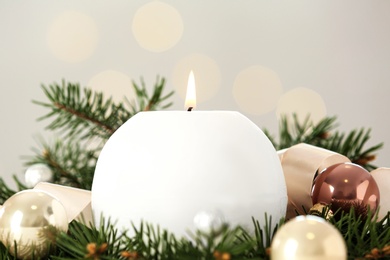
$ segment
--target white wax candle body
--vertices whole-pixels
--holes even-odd
[[[103,148],[96,167],[92,190],[92,206],[96,222],[102,214],[118,221],[118,225],[129,229],[133,221],[137,226],[141,220],[158,225],[182,236],[188,229],[194,229],[194,217],[201,212],[219,212],[228,223],[252,226],[251,217],[262,220],[266,211],[275,221],[284,216],[287,202],[285,182],[279,159],[270,141],[256,125],[240,113],[227,111],[162,111],[138,113],[116,131]]]

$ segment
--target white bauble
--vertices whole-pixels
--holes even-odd
[[[97,163],[92,188],[92,207],[96,223],[99,223],[101,215],[117,221],[117,225],[131,231],[131,222],[138,226],[141,221],[157,225],[178,235],[183,235],[189,230],[193,231],[198,228],[205,230],[219,226],[222,220],[231,225],[239,225],[252,228],[252,216],[264,224],[264,215],[272,216],[274,223],[285,216],[287,201],[285,181],[279,159],[273,146],[262,130],[247,118],[238,112],[220,111],[205,112],[201,111],[160,111],[158,112],[143,112],[134,116],[119,128],[109,139],[102,150]]]
[[[53,173],[51,169],[45,164],[41,163],[37,163],[28,167],[25,173],[25,180],[26,184],[29,188],[33,188],[34,186],[40,182],[52,182],[53,180]]]
[[[271,260],[326,260],[330,259],[335,260],[347,260],[347,251],[345,242],[340,232],[332,225],[320,217],[307,215],[309,216],[299,216],[289,221],[284,225],[279,228],[272,241],[271,248]]]

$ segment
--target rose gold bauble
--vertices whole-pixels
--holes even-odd
[[[376,182],[369,172],[359,165],[351,163],[339,163],[331,166],[325,169],[315,178],[311,194],[313,204],[322,203],[322,204],[331,205],[331,209],[334,213],[339,209],[345,212],[349,212],[352,206],[354,208],[355,212],[363,217],[367,216],[369,210],[375,213],[378,207],[380,198],[379,189]]]

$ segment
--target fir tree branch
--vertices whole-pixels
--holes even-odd
[[[362,258],[371,252],[372,248],[383,248],[390,243],[390,211],[385,217],[378,221],[377,216],[372,216],[370,211],[367,218],[363,218],[354,212],[354,208],[351,208],[350,213],[343,213],[343,216],[338,220],[333,217],[330,221],[340,232],[342,234],[347,246],[348,252],[348,259],[353,259]],[[376,259],[388,259],[390,255],[388,255],[383,258],[379,257]]]
[[[279,228],[283,227],[284,222],[283,218],[274,228],[270,217],[264,227],[260,227],[259,222],[253,218],[253,233],[239,226],[234,228],[223,226],[220,230],[209,232],[197,232],[188,238],[177,238],[167,230],[162,230],[157,226],[143,223],[138,227],[133,226],[134,236],[128,236],[127,232],[121,233],[114,227],[114,223],[102,219],[100,227],[91,227],[75,221],[70,224],[68,232],[59,234],[56,240],[57,250],[49,259],[63,260],[68,259],[136,259],[140,260],[153,259],[159,260],[192,259],[204,260],[209,259],[221,260],[226,259],[270,259],[270,247],[274,236]],[[376,259],[388,259],[387,249],[390,241],[390,213],[381,220],[370,216],[363,220],[352,210],[347,213],[342,213],[341,219],[331,218],[327,221],[339,230],[345,240],[349,259],[363,259],[373,253],[377,252]],[[317,215],[326,219],[326,213],[323,209],[322,215]],[[0,253],[5,254],[4,249],[0,249]]]
[[[153,92],[150,98],[143,80],[141,80],[141,87],[134,83],[133,84],[136,94],[136,102],[132,103],[125,99],[130,107],[126,108],[122,102],[117,104],[113,102],[112,97],[105,100],[102,92],[94,92],[90,89],[86,88],[82,90],[78,84],[67,83],[63,80],[61,86],[55,83],[47,87],[42,84],[42,88],[50,103],[37,101],[33,101],[34,103],[51,109],[51,111],[37,120],[41,120],[54,117],[54,119],[47,127],[47,129],[54,130],[62,130],[63,136],[67,138],[71,138],[81,134],[82,138],[89,138],[98,136],[104,139],[108,139],[119,127],[131,117],[137,113],[143,111],[155,110],[168,107],[173,103],[163,104],[167,99],[173,95],[173,91],[163,96],[165,80],[157,78],[157,82],[154,86]]]
[[[177,238],[167,230],[162,230],[157,226],[141,223],[139,227],[133,226],[133,236],[128,236],[128,231],[120,232],[110,220],[101,219],[100,226],[86,225],[80,222],[74,221],[70,223],[68,232],[49,233],[50,239],[56,234],[55,249],[47,259],[63,260],[68,259],[127,259],[148,260],[152,259],[161,260],[190,259],[204,260],[213,259],[217,260],[236,259],[270,259],[270,248],[273,238],[278,230],[283,227],[285,222],[282,218],[277,226],[273,226],[271,219],[266,217],[265,227],[261,227],[258,221],[253,219],[254,228],[249,231],[239,226],[231,228],[225,225],[218,229],[207,232],[198,231],[188,237]],[[353,208],[347,213],[343,212],[339,218],[328,218],[325,207],[321,212],[315,212],[317,216],[322,217],[337,229],[343,237],[347,247],[348,259],[389,259],[390,253],[390,212],[383,218],[378,220],[376,215],[372,217],[371,213],[364,219],[354,212]],[[15,259],[9,253],[7,248],[0,244],[0,253],[1,259]]]
[[[56,117],[47,127],[48,129],[53,130],[60,129],[64,130],[64,136],[68,137],[72,137],[84,131],[88,134],[86,129],[90,128],[94,134],[104,135],[108,135],[114,132],[113,126],[109,124],[106,112],[114,105],[111,98],[103,102],[103,94],[99,92],[92,93],[92,90],[85,88],[82,93],[79,84],[66,83],[63,79],[61,86],[55,83],[47,87],[42,84],[42,88],[50,103],[46,103],[37,101],[33,101],[34,103],[51,109],[51,112],[37,119],[42,120],[51,117]]]
[[[79,222],[73,222],[69,225],[69,229],[67,233],[62,233],[58,236],[56,244],[63,253],[61,257],[54,256],[53,259],[120,259],[118,258],[124,247],[121,241],[122,234],[119,233],[114,227],[110,220],[106,221],[102,220],[99,228],[87,226]]]
[[[160,105],[173,95],[173,91],[162,97],[162,91],[163,93],[165,83],[165,79],[163,77],[161,80],[157,77],[152,96],[150,98],[147,91],[144,80],[141,77],[141,86],[139,86],[133,81],[133,86],[136,92],[138,108],[134,105],[131,105],[133,114],[142,111],[152,111],[160,109],[165,109],[169,107],[174,103],[170,102],[164,105]]]
[[[293,122],[290,122],[287,116],[281,116],[279,124],[279,143],[274,140],[276,139],[272,137],[266,129],[264,131],[266,134],[272,141],[274,145],[277,150],[288,148],[296,144],[302,143],[306,143],[311,144],[317,146],[323,146],[327,141],[330,132],[337,127],[336,121],[336,117],[326,117],[320,121],[315,125],[310,119],[310,117],[306,117],[304,121],[301,124],[296,114],[293,114]]]
[[[86,113],[82,113],[70,107],[68,107],[63,104],[57,102],[53,104],[57,109],[58,107],[58,111],[64,111],[69,114],[76,116],[78,118],[83,120],[84,121],[88,121],[93,124],[103,129],[103,131],[107,132],[109,134],[113,134],[115,130],[113,127],[107,124],[105,124],[101,121],[98,120],[90,115],[89,115]]]
[[[6,200],[17,192],[23,190],[27,188],[26,186],[21,183],[15,175],[14,174],[13,178],[17,185],[16,190],[9,188],[9,187],[4,181],[1,177],[0,180],[0,205],[3,205]]]
[[[116,233],[112,223],[103,221],[100,228],[88,227],[79,222],[71,222],[68,233],[62,233],[57,240],[57,244],[63,253],[64,257],[51,256],[52,259],[75,259],[86,258],[91,259],[96,256],[100,259],[145,259],[172,260],[179,259],[197,259],[202,260],[215,259],[219,260],[226,259],[269,259],[269,252],[265,249],[269,247],[272,240],[273,233],[268,231],[272,230],[270,226],[271,222],[266,222],[265,232],[260,227],[258,221],[253,220],[256,227],[257,237],[252,236],[250,233],[241,227],[229,228],[226,224],[219,229],[209,232],[204,232],[198,231],[194,234],[189,234],[189,237],[178,239],[172,234],[165,230],[161,230],[158,226],[142,223],[137,227],[133,226],[133,236],[129,236],[125,233],[120,234]],[[105,250],[98,251],[101,245],[105,245]],[[95,251],[91,250],[91,245],[93,245]]]
[[[271,141],[276,149],[279,150],[290,147],[296,144],[305,143],[330,150],[346,156],[354,163],[358,164],[370,171],[377,167],[370,163],[376,158],[375,153],[383,147],[383,143],[376,144],[368,148],[365,148],[370,137],[371,130],[363,128],[349,132],[348,134],[337,131],[333,131],[337,126],[336,121],[336,117],[326,117],[316,124],[313,123],[308,116],[301,124],[296,115],[294,113],[293,118],[293,122],[290,122],[286,116],[281,116],[279,127],[279,142],[270,134],[268,130],[264,129],[264,132]]]
[[[70,139],[65,142],[61,140],[57,140],[53,145],[50,145],[41,139],[39,139],[39,148],[32,149],[35,153],[35,157],[29,157],[29,160],[26,164],[27,166],[39,163],[43,163],[49,166],[53,172],[53,183],[90,190],[92,186],[93,177],[98,155],[99,148],[94,149],[88,148],[86,143],[82,143],[77,140]]]

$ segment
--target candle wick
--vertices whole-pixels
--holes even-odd
[[[186,110],[190,112],[191,112],[193,108],[194,107],[190,107]]]

